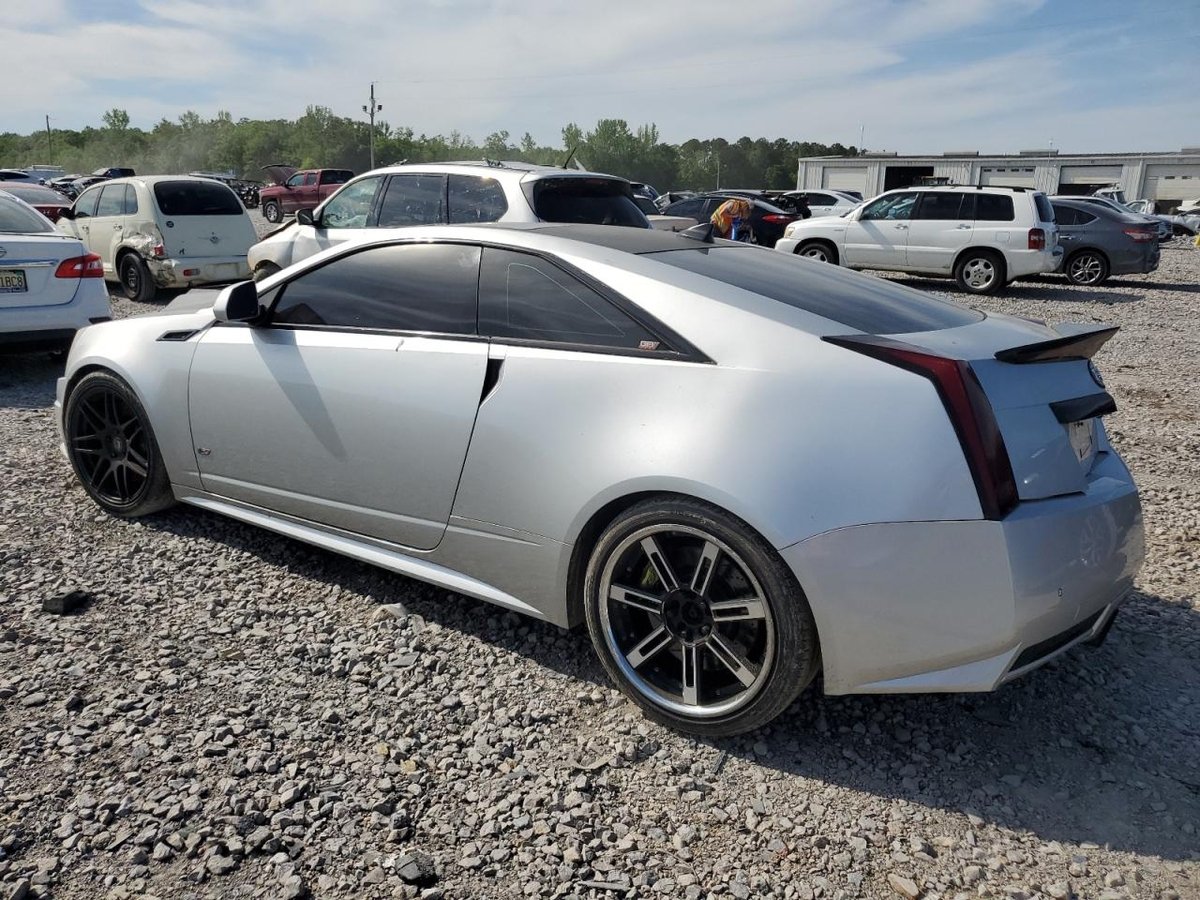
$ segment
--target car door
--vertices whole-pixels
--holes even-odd
[[[293,213],[304,205],[304,188],[306,179],[311,178],[315,186],[316,173],[297,172],[288,178],[284,184],[284,188],[279,197],[280,206],[284,213]]]
[[[94,252],[91,242],[91,222],[96,210],[102,188],[95,187],[83,191],[76,200],[72,208],[71,218],[62,218],[57,224],[60,231],[80,239],[83,243],[88,252]]]
[[[372,176],[353,182],[326,202],[315,216],[313,225],[295,224],[293,261],[304,259],[347,240],[368,235],[374,226],[375,206],[383,181],[383,176]]]
[[[447,180],[447,220],[449,224],[464,224],[496,222],[505,217],[510,209],[502,186],[496,179],[481,176],[450,174]],[[531,212],[527,211],[527,220],[536,221]]]
[[[90,222],[89,250],[101,257],[105,274],[115,277],[116,252],[122,241],[126,217],[125,213],[127,184],[110,182],[103,185],[96,211]]]
[[[837,205],[837,201],[835,197],[831,195],[823,193],[809,191],[806,196],[807,205],[813,216],[826,216],[832,214]]]
[[[900,192],[883,196],[864,207],[855,217],[847,219],[844,244],[841,250],[843,264],[856,267],[901,268],[905,267],[910,219],[918,196],[917,192]]]
[[[909,226],[907,248],[907,266],[912,269],[931,272],[949,273],[960,250],[968,246],[971,240],[974,226],[975,194],[967,191],[934,191],[922,191]]]
[[[202,488],[210,493],[311,522],[421,550],[436,548],[445,531],[481,396],[488,356],[487,342],[476,336],[479,247],[459,244],[410,243],[366,247],[299,274],[262,298],[269,307],[262,324],[217,324],[200,338],[189,375],[189,414]]]

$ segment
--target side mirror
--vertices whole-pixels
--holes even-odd
[[[309,209],[299,209],[296,214],[296,221],[298,225],[305,225],[312,226],[316,224],[313,214],[313,210]]]
[[[249,322],[261,315],[257,287],[253,281],[245,281],[225,287],[219,294],[213,308],[215,319],[222,322]]]
[[[74,220],[76,217],[73,207],[64,207],[59,214],[59,218],[62,219]]]

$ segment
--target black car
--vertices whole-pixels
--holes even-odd
[[[735,198],[746,200],[752,204],[751,227],[755,243],[772,248],[783,235],[786,226],[800,217],[753,195],[749,192],[725,193],[713,192],[673,203],[663,211],[666,215],[691,217],[702,223],[710,221],[712,214],[724,201]]]

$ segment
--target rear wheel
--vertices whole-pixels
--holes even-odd
[[[1106,280],[1109,274],[1109,264],[1104,255],[1095,250],[1084,250],[1074,254],[1067,259],[1064,269],[1065,274],[1071,283],[1080,286],[1097,286]]]
[[[795,253],[800,256],[822,262],[826,262],[837,265],[838,261],[837,250],[830,244],[823,241],[810,241],[801,244],[796,248]]]
[[[253,270],[252,277],[255,282],[261,281],[275,274],[281,270],[279,266],[271,262],[262,262]]]
[[[65,441],[70,462],[85,489],[95,502],[111,514],[123,517],[143,516],[174,504],[168,476],[145,410],[129,386],[108,372],[97,371],[86,375],[72,390],[67,400],[64,418]]]
[[[265,219],[270,223],[274,224],[278,223],[283,219],[281,206],[277,200],[268,200],[262,204],[262,212]]]
[[[738,519],[702,502],[662,498],[641,503],[624,513],[604,532],[593,551],[584,584],[589,632],[605,669],[624,692],[653,719],[679,730],[706,736],[733,735],[762,726],[783,712],[814,677],[819,664],[817,633],[807,601],[788,568],[769,544]]]
[[[122,257],[118,265],[118,273],[123,292],[128,299],[138,302],[147,302],[153,299],[157,290],[145,262],[135,253],[129,252]]]
[[[997,252],[986,250],[973,250],[964,253],[956,265],[954,274],[957,284],[962,290],[976,294],[994,294],[1006,284],[1006,268],[1002,257]]]

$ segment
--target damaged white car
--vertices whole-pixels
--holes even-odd
[[[227,186],[209,179],[181,176],[142,176],[109,180],[85,190],[57,223],[59,231],[82,240],[88,251],[101,257],[105,280],[119,283],[128,299],[144,302],[153,298],[159,288],[184,289],[199,285],[237,281],[250,277],[246,251],[258,240],[254,226],[237,195]]]

